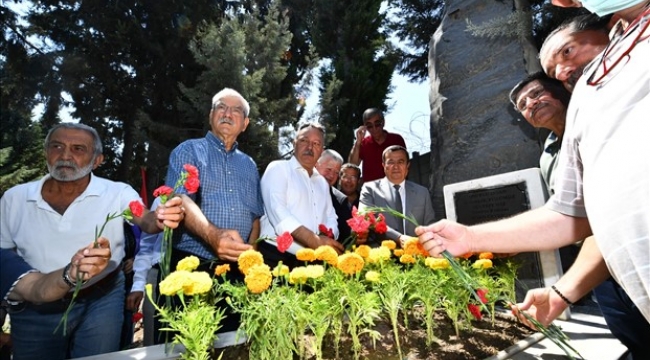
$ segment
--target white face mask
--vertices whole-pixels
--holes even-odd
[[[611,14],[626,9],[630,7],[639,4],[645,0],[583,0],[581,2],[583,7],[584,7],[591,12],[595,13],[599,16],[603,16]]]

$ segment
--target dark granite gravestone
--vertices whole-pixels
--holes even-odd
[[[538,169],[532,168],[468,181],[445,186],[443,190],[444,194],[446,211],[448,219],[467,225],[473,225],[495,220],[506,218],[543,205],[548,197]],[[517,254],[513,259],[521,265],[518,272],[517,301],[523,300],[527,290],[539,287],[549,286],[559,279],[561,272],[559,256],[557,251],[543,251]]]

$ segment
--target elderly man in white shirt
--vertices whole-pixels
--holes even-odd
[[[325,134],[323,127],[318,124],[309,123],[301,126],[294,140],[294,154],[290,160],[277,160],[270,163],[261,179],[261,187],[265,210],[265,214],[261,219],[261,236],[268,239],[258,244],[258,249],[263,255],[266,263],[273,268],[281,261],[290,268],[299,265],[294,254],[304,247],[315,249],[322,245],[329,245],[339,252],[343,252],[343,246],[334,239],[319,234],[319,225],[323,224],[334,232],[334,237],[338,236],[337,218],[329,192],[329,184],[314,168],[323,150]],[[288,231],[295,239],[286,252],[279,251],[274,238]]]

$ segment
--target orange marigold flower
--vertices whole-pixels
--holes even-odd
[[[459,257],[464,259],[468,259],[473,256],[473,253],[471,252],[469,252],[460,256]]]
[[[230,271],[230,264],[224,264],[216,267],[214,272],[215,274],[215,276],[221,276],[221,275],[226,273],[226,272]]]
[[[492,252],[483,252],[479,254],[479,259],[490,259],[490,260],[494,258],[494,256]]]
[[[400,257],[404,254],[404,250],[402,249],[397,249],[393,250],[393,253],[395,257]]]
[[[301,261],[310,262],[314,261],[316,258],[315,252],[313,249],[309,248],[305,248],[301,249],[296,252],[296,256],[297,260]]]
[[[269,266],[265,264],[257,264],[250,267],[246,276],[244,280],[248,289],[251,293],[258,294],[268,289],[271,284],[272,280],[272,275]]]
[[[337,268],[347,275],[352,275],[358,273],[363,268],[364,264],[364,259],[359,255],[355,253],[347,253],[338,257],[338,263]]]
[[[317,260],[325,261],[332,266],[337,266],[338,262],[338,255],[336,251],[331,246],[323,245],[318,247],[315,251],[315,255]]]
[[[383,242],[382,240],[381,246],[386,247],[391,250],[393,250],[396,248],[396,244],[395,241],[391,240],[384,240]]]
[[[247,275],[249,270],[252,266],[262,264],[264,263],[262,254],[256,250],[250,249],[240,254],[238,260],[239,270],[245,275]]]
[[[368,257],[371,250],[370,246],[366,245],[360,245],[355,249],[355,253],[356,253],[362,257],[364,259]]]
[[[400,262],[404,264],[414,264],[416,261],[415,257],[409,254],[403,254],[400,258]]]
[[[420,254],[421,254],[420,245],[418,238],[413,237],[405,241],[403,249],[404,249],[404,254],[406,254],[414,256]]]

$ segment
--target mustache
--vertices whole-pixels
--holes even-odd
[[[575,86],[578,80],[582,75],[584,71],[585,65],[574,70],[573,72],[567,80],[567,84],[573,89]]]
[[[302,155],[313,156],[314,156],[314,152],[312,150],[308,150],[308,149],[304,151],[303,150]]]
[[[54,168],[57,169],[61,167],[70,167],[76,170],[78,170],[79,169],[77,165],[73,162],[71,161],[59,160],[54,163]]]
[[[531,111],[531,118],[533,118],[538,110],[547,105],[546,104],[545,102],[538,102],[533,108]]]
[[[219,124],[226,123],[230,125],[234,124],[232,123],[234,122],[230,119],[225,117],[221,117],[223,118],[218,119],[218,122]]]

